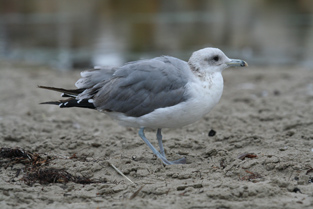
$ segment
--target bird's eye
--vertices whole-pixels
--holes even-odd
[[[218,60],[219,62],[219,56],[215,56],[214,55],[213,60],[217,62]]]

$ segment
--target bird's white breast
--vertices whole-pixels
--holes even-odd
[[[161,128],[174,128],[184,126],[195,122],[199,120],[209,112],[219,101],[221,97],[223,89],[223,80],[222,76],[220,72],[208,74],[201,77],[196,76],[188,82],[186,86],[189,99],[183,102],[173,106],[163,108],[159,108],[150,113],[137,118],[133,117],[126,116],[121,113],[106,113],[111,117],[118,120],[120,125],[131,127],[138,127]]]

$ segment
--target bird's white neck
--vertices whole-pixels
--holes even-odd
[[[223,89],[223,78],[221,72],[215,72],[213,73],[207,73],[195,74],[195,82],[191,83],[190,84],[190,88],[189,88],[191,95],[193,95],[197,107],[202,110],[200,114],[207,114],[219,101],[222,95]]]

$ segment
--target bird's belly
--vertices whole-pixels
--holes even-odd
[[[217,80],[219,81],[212,84],[205,81],[202,83],[191,83],[189,87],[192,90],[189,92],[192,96],[187,100],[171,107],[159,108],[148,114],[144,115],[140,117],[130,117],[120,113],[109,113],[110,116],[118,120],[120,125],[131,127],[138,127],[161,128],[175,128],[184,126],[195,122],[199,120],[204,116],[217,104],[221,97],[223,89],[223,80]]]

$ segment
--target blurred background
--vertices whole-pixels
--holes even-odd
[[[250,65],[298,65],[313,69],[313,0],[184,0],[137,0],[133,1],[119,0],[36,0],[0,0],[0,59],[48,65],[61,70],[89,68],[94,65],[120,65],[128,61],[164,55],[169,55],[188,60],[193,51],[210,46],[220,48],[231,58],[239,58],[247,60]]]

